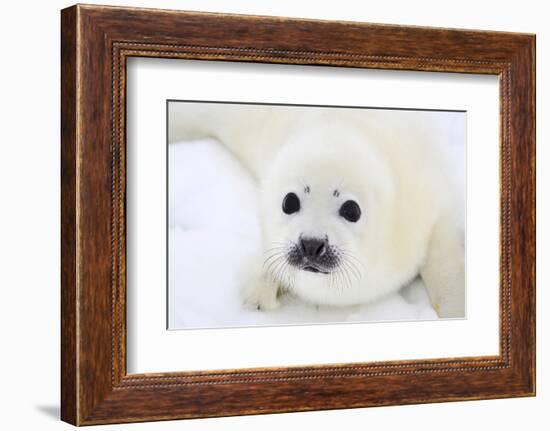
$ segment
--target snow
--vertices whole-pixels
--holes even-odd
[[[438,319],[431,306],[423,282],[418,278],[400,291],[371,304],[340,308],[307,304],[295,297],[285,296],[279,309],[268,311],[247,310],[241,305],[239,293],[239,273],[249,257],[260,252],[260,230],[257,217],[257,190],[255,180],[237,160],[217,141],[210,138],[169,144],[169,287],[168,297],[169,329],[209,328],[328,323],[421,320]]]

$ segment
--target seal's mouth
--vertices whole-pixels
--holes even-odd
[[[314,273],[327,274],[329,273],[326,271],[321,270],[313,266],[309,265],[302,268],[305,272],[306,271]]]

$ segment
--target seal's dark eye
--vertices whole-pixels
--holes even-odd
[[[339,211],[339,215],[345,219],[350,222],[357,222],[360,218],[361,214],[361,210],[359,206],[356,202],[352,200],[348,200],[342,204]]]
[[[282,207],[283,212],[287,214],[291,214],[299,211],[300,209],[300,201],[297,195],[296,194],[291,192],[287,194],[283,200]]]

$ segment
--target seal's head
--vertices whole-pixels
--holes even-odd
[[[265,272],[286,288],[309,301],[321,304],[345,305],[356,303],[359,286],[365,286],[365,279],[372,279],[373,286],[381,275],[380,270],[387,244],[388,222],[392,212],[394,180],[382,154],[369,144],[361,133],[348,125],[326,124],[321,126],[305,127],[293,132],[268,167],[261,182],[261,215],[265,246]],[[373,297],[379,296],[377,290],[372,290]]]

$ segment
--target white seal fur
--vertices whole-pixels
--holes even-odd
[[[278,306],[280,293],[288,289],[304,300],[317,304],[344,306],[370,302],[399,289],[419,275],[423,278],[433,306],[440,317],[465,317],[465,302],[463,197],[448,173],[452,170],[440,136],[431,128],[418,122],[421,117],[398,111],[384,112],[370,110],[187,103],[170,103],[169,108],[169,142],[208,136],[216,138],[229,148],[257,178],[260,186],[259,212],[262,229],[264,254],[247,265],[243,287],[243,299],[248,306],[268,310]],[[341,214],[342,205],[348,201],[357,202],[361,214],[358,220],[349,222]],[[299,199],[300,209],[287,215],[282,209],[282,202],[290,192]],[[304,246],[310,238],[315,238],[314,247]],[[319,261],[309,265],[309,256],[315,256]]]

